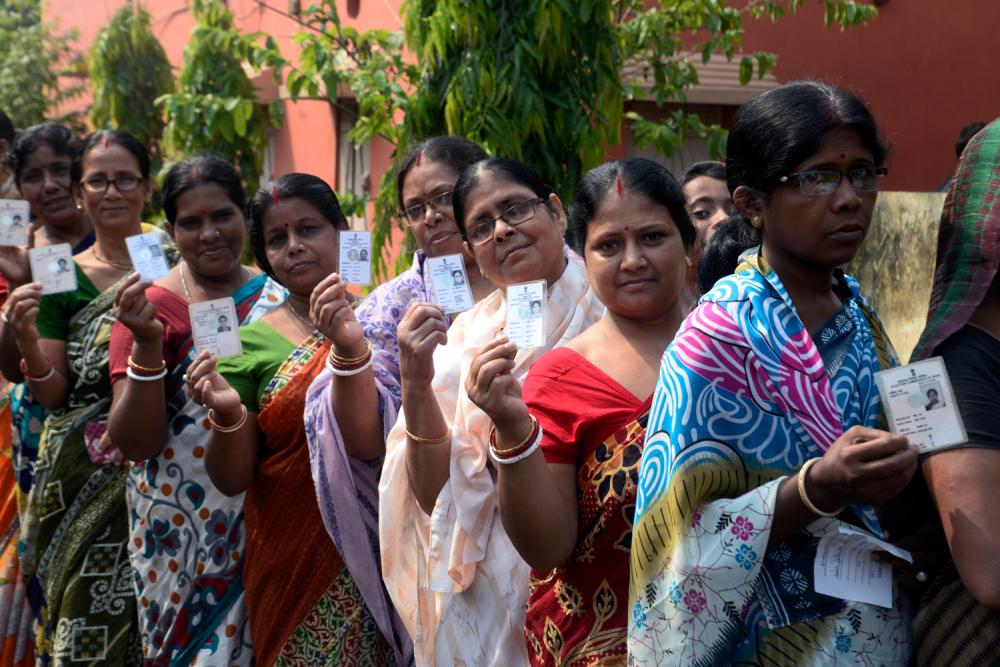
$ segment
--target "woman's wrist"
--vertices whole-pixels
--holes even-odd
[[[512,420],[504,420],[498,421],[494,420],[494,424],[499,448],[502,449],[508,448],[524,441],[534,427],[529,414],[523,418],[516,418]]]
[[[803,485],[810,500],[815,507],[824,512],[831,512],[844,507],[846,503],[841,501],[839,495],[826,480],[822,468],[823,460],[821,459],[807,469]]]
[[[234,407],[230,408],[212,408],[214,420],[219,426],[228,427],[235,425],[243,418],[243,408],[242,404],[238,404]]]
[[[368,348],[363,337],[362,339],[350,345],[342,346],[335,343],[332,348],[333,354],[339,357],[347,359],[359,359],[367,354]]]

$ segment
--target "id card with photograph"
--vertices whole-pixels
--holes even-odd
[[[447,313],[456,313],[471,309],[476,305],[470,289],[462,255],[456,254],[440,257],[428,258],[428,265],[433,285],[438,301]]]
[[[341,232],[339,236],[340,249],[339,268],[339,273],[341,280],[349,284],[362,285],[368,285],[372,284],[371,273],[371,232]]]
[[[152,281],[168,276],[170,270],[155,232],[146,233],[126,238],[126,244],[134,267],[143,281]]]
[[[516,344],[517,349],[527,349],[541,347],[545,342],[546,280],[530,282],[507,286],[507,311],[505,332],[509,340]]]
[[[42,284],[42,295],[46,295],[73,291],[77,289],[78,285],[72,254],[71,244],[65,243],[46,247],[29,249],[29,260],[33,281]]]
[[[232,296],[216,300],[190,304],[189,309],[193,335],[197,354],[205,350],[219,358],[242,355],[242,345],[239,334],[239,321],[234,301]]]
[[[23,200],[0,200],[0,246],[27,246],[27,233],[30,222],[30,204]]]
[[[944,362],[940,356],[875,373],[875,378],[892,433],[906,436],[910,442],[916,444],[922,453],[963,443],[969,440],[958,409]]]

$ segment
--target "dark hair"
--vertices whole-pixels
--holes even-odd
[[[882,165],[889,150],[875,118],[863,101],[849,91],[814,81],[793,81],[759,93],[746,102],[734,115],[728,138],[726,167],[728,188],[732,196],[740,185],[747,187],[758,200],[766,201],[781,182],[782,177],[790,174],[797,165],[815,153],[828,133],[843,128],[854,128],[859,134],[866,147],[871,151],[875,165]],[[749,228],[746,232],[755,245],[760,245],[762,233],[740,216]]]
[[[20,188],[20,177],[28,158],[32,154],[44,143],[57,155],[75,158],[80,145],[80,138],[68,128],[54,123],[42,123],[17,133],[12,150],[8,152],[5,162],[13,173],[15,184]]]
[[[347,228],[347,220],[341,209],[335,193],[327,183],[318,177],[309,174],[290,173],[271,181],[257,191],[250,199],[247,206],[250,234],[250,243],[258,266],[274,280],[281,283],[267,259],[263,227],[263,219],[266,212],[276,202],[295,197],[303,199],[316,208],[319,213],[336,228]]]
[[[0,111],[0,140],[6,140],[12,149],[16,134],[16,133],[12,122],[6,113]]]
[[[83,140],[73,161],[72,174],[72,180],[79,183],[82,178],[83,162],[87,154],[95,147],[102,143],[113,143],[127,150],[136,160],[139,167],[141,177],[145,180],[150,177],[150,158],[145,146],[132,135],[124,130],[97,130],[90,134]]]
[[[413,146],[400,164],[397,174],[397,199],[399,208],[403,210],[403,186],[405,178],[409,171],[417,162],[418,158],[435,162],[442,162],[447,164],[459,174],[472,165],[489,157],[485,150],[478,144],[466,138],[455,136],[441,136],[429,138]]]
[[[718,226],[701,251],[697,280],[699,289],[702,294],[708,293],[720,279],[733,273],[743,252],[758,245],[760,241],[751,231],[757,231],[745,222],[739,214],[735,214]]]
[[[697,237],[697,230],[685,208],[685,198],[681,186],[667,169],[658,163],[644,158],[630,157],[602,164],[586,173],[576,185],[569,213],[570,224],[578,244],[578,252],[582,253],[585,246],[588,226],[602,203],[610,194],[620,192],[619,186],[626,191],[642,195],[662,206],[667,210],[681,234],[685,246],[690,249]]]
[[[452,200],[456,223],[461,234],[466,234],[465,217],[466,198],[469,192],[480,184],[487,175],[495,176],[504,182],[520,184],[530,189],[537,197],[546,199],[546,205],[551,205],[549,198],[553,191],[531,167],[518,160],[507,158],[489,158],[480,161],[463,170],[453,192]]]
[[[172,166],[164,178],[162,186],[162,205],[167,221],[173,224],[176,218],[176,201],[179,196],[197,186],[212,183],[219,185],[239,211],[246,212],[246,199],[239,175],[231,163],[214,155],[207,154],[184,160]]]
[[[986,127],[986,123],[981,122],[970,123],[963,127],[958,136],[956,142],[956,156],[960,159],[966,147],[973,137]]]
[[[694,164],[685,171],[680,181],[682,186],[695,179],[704,176],[725,182],[727,177],[726,166],[725,162],[713,161],[703,161]]]

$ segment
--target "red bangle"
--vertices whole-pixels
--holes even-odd
[[[36,380],[42,380],[47,379],[54,373],[54,366],[49,358],[45,356],[45,360],[49,363],[50,367],[48,371],[43,375],[36,376],[32,375],[27,372],[25,360],[22,358],[19,365],[20,371],[27,379]]]
[[[528,436],[518,445],[513,448],[505,450],[498,450],[496,443],[496,431],[495,426],[491,427],[489,438],[489,444],[492,451],[496,458],[503,460],[516,457],[530,447],[537,437],[540,426],[539,422],[533,415],[529,415],[531,426]]]

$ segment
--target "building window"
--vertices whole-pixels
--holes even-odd
[[[337,193],[352,193],[360,197],[370,191],[370,145],[367,141],[359,146],[349,139],[348,135],[353,128],[357,119],[357,107],[354,99],[340,99],[337,106],[338,128]],[[367,213],[363,216],[351,216],[349,221],[352,231],[367,231]]]

